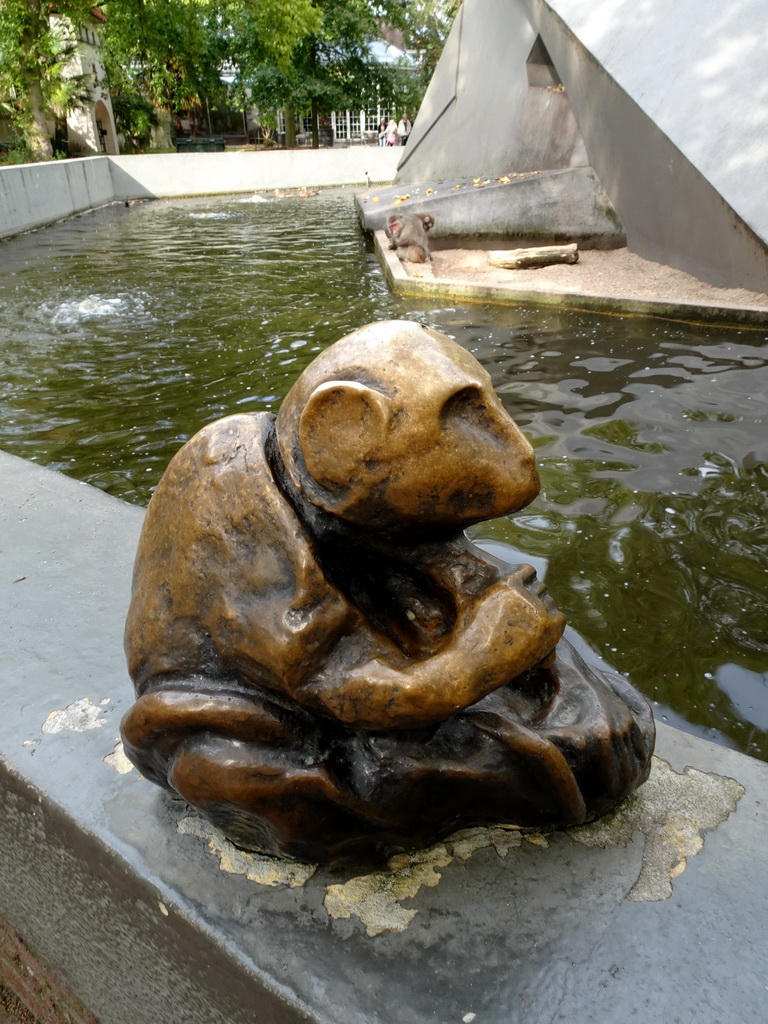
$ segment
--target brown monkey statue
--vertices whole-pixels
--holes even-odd
[[[389,214],[385,226],[385,233],[390,240],[389,245],[389,250],[396,250],[399,260],[419,263],[423,263],[432,258],[430,252],[427,234],[434,226],[434,218],[428,214]]]
[[[393,321],[364,326],[326,350],[299,376],[275,417],[269,413],[238,414],[205,426],[171,461],[149,504],[136,558],[125,645],[138,699],[121,724],[126,753],[146,777],[181,795],[240,846],[295,858],[332,863],[381,860],[393,853],[430,844],[461,827],[497,821],[529,826],[580,824],[603,813],[645,781],[655,736],[647,702],[621,677],[589,668],[561,636],[565,622],[531,567],[507,565],[473,546],[462,532],[466,526],[523,508],[540,488],[532,449],[495,395],[489,375],[470,354],[447,336],[408,321]]]

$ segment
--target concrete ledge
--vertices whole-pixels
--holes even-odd
[[[180,803],[137,776],[116,745],[118,720],[133,701],[120,646],[133,554],[144,512],[60,475],[0,452],[1,593],[6,616],[0,642],[5,710],[0,720],[0,913],[36,955],[103,1024],[283,1024],[312,1021],[318,1024],[512,1024],[534,1021],[696,1020],[721,1024],[751,1024],[766,1017],[768,879],[763,868],[768,834],[764,802],[768,765],[662,726],[650,783],[607,820],[563,834],[521,833],[513,829],[473,829],[379,874],[342,875],[238,852]]]
[[[641,299],[628,296],[597,294],[571,289],[552,289],[532,287],[511,277],[508,284],[484,283],[434,276],[430,265],[412,264],[410,272],[388,247],[388,239],[382,230],[374,233],[375,248],[389,287],[396,293],[407,296],[444,298],[448,301],[459,299],[469,302],[490,302],[501,305],[515,305],[526,304],[595,312],[649,316],[730,326],[738,324],[751,327],[768,326],[768,310],[720,304],[693,303],[658,299]]]
[[[412,185],[383,186],[356,198],[359,218],[365,230],[372,231],[383,229],[388,213],[430,213],[436,220],[436,234],[477,238],[532,238],[541,243],[548,241],[577,241],[584,247],[615,248],[626,244],[623,229],[610,200],[590,166],[571,169],[527,172],[523,174],[479,179],[461,179],[424,182]]]

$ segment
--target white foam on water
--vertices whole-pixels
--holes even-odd
[[[258,194],[254,194],[253,196],[238,200],[238,202],[243,203],[264,203],[271,201],[267,198]]]
[[[96,294],[90,294],[83,297],[70,299],[59,303],[54,302],[44,303],[41,307],[41,311],[51,324],[59,326],[73,326],[86,321],[104,319],[148,317],[143,293],[121,293],[112,296]]]
[[[232,213],[218,212],[209,212],[205,213],[190,213],[189,216],[193,219],[202,219],[221,220],[230,219],[233,215]]]

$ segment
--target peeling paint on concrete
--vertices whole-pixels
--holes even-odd
[[[89,698],[85,697],[72,703],[63,709],[57,709],[50,712],[42,726],[42,733],[47,734],[53,734],[67,731],[82,732],[101,727],[109,720],[105,717],[101,717],[103,713],[102,706],[93,704]],[[101,702],[103,706],[109,699],[108,698]]]
[[[433,887],[439,884],[442,874],[435,869],[449,865],[454,858],[445,845],[440,844],[410,855],[398,855],[389,860],[391,870],[352,878],[347,883],[327,886],[323,903],[329,916],[338,919],[356,917],[360,919],[371,938],[387,930],[397,932],[404,931],[419,910],[402,907],[401,901],[414,897],[423,886]]]
[[[218,856],[220,869],[225,872],[244,875],[248,880],[272,887],[284,885],[294,888],[305,885],[317,869],[317,865],[273,857],[241,850],[228,841],[217,829],[200,816],[191,814],[180,819],[175,827],[181,835],[193,835],[206,841],[210,852]]]
[[[671,880],[684,872],[688,857],[695,856],[704,846],[703,832],[716,828],[732,813],[745,790],[736,780],[687,767],[683,774],[675,772],[667,762],[654,757],[649,781],[614,811],[595,822],[563,832],[574,841],[590,847],[604,848],[627,845],[637,831],[645,836],[642,871],[625,897],[632,901],[656,901],[668,898],[672,892]],[[332,918],[358,917],[371,938],[385,931],[404,932],[418,912],[418,908],[404,908],[400,903],[417,895],[422,886],[438,886],[443,874],[436,868],[448,866],[453,860],[468,860],[476,851],[491,847],[502,858],[525,842],[546,850],[551,843],[543,832],[522,830],[513,826],[467,828],[432,848],[411,855],[399,854],[388,862],[389,871],[360,876],[327,888],[324,905]]]
[[[704,832],[717,828],[734,810],[746,789],[733,778],[702,772],[689,766],[682,774],[675,772],[667,762],[654,757],[650,777],[641,789],[610,814],[588,825],[568,830],[567,834],[575,841],[591,847],[626,845],[638,829],[645,837],[642,868],[637,880],[627,895],[627,899],[634,901],[656,901],[668,898],[672,893],[672,879],[679,877],[685,869],[688,857],[697,855],[704,846]]]
[[[125,754],[122,742],[118,738],[111,753],[102,758],[104,762],[120,774],[126,774],[132,771],[135,767]]]
[[[592,848],[626,846],[638,832],[645,838],[641,872],[625,897],[634,902],[668,899],[672,892],[672,880],[683,874],[688,858],[702,851],[705,832],[717,828],[735,810],[745,788],[734,779],[688,767],[683,773],[675,772],[667,762],[654,757],[649,781],[615,810],[594,823],[561,831],[573,841]],[[442,879],[442,869],[457,861],[468,861],[477,851],[492,848],[501,859],[526,843],[545,851],[549,848],[554,830],[547,835],[540,830],[525,830],[511,824],[465,829],[428,849],[391,857],[387,869],[355,877],[326,887],[323,903],[329,916],[335,919],[358,918],[370,938],[389,932],[405,932],[420,908],[403,906],[403,902],[415,898],[423,887],[436,887]],[[201,816],[190,814],[177,821],[177,832],[203,839],[218,858],[221,871],[243,875],[249,880],[267,886],[303,886],[314,874],[318,866],[239,850]]]

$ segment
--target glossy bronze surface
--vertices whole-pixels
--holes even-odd
[[[459,827],[482,822],[572,825],[602,814],[646,779],[654,740],[653,718],[646,702],[623,678],[589,668],[562,638],[564,620],[530,566],[510,566],[475,548],[461,531],[473,523],[519,510],[535,497],[539,488],[533,450],[501,405],[486,373],[470,354],[444,335],[406,320],[364,326],[322,353],[299,377],[275,417],[265,413],[232,416],[206,426],[173,458],[150,502],[137,555],[125,643],[138,700],[121,724],[127,754],[148,778],[182,795],[241,846],[326,863],[380,858],[435,841]]]

